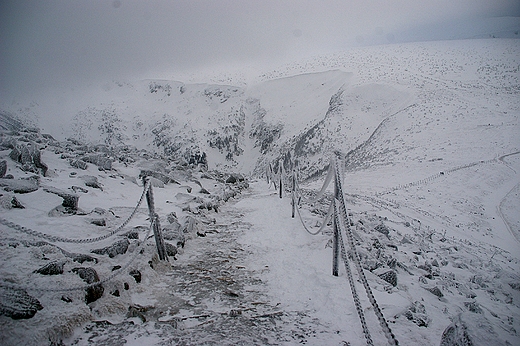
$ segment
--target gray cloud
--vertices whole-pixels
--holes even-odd
[[[259,0],[188,0],[164,1],[152,0],[78,1],[70,0],[52,1],[4,0],[0,5],[0,91],[5,97],[70,85],[82,85],[112,79],[156,76],[166,70],[169,76],[189,70],[220,65],[274,63],[303,55],[340,50],[352,45],[397,42],[407,39],[451,38],[459,23],[495,16],[520,16],[520,6],[518,0],[340,0],[301,1]],[[416,28],[422,28],[423,34],[410,35]]]

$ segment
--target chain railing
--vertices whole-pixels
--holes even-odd
[[[113,236],[123,230],[128,224],[137,212],[143,201],[145,196],[150,189],[151,184],[147,181],[144,186],[143,192],[136,206],[133,210],[131,214],[120,226],[108,233],[102,236],[91,238],[75,239],[51,235],[39,232],[22,226],[13,222],[7,220],[3,218],[0,218],[0,223],[11,228],[35,237],[41,238],[53,242],[75,243],[80,244],[92,243],[107,239]]]
[[[297,176],[297,168],[293,168],[292,177],[291,201],[292,209],[292,216],[294,219],[296,211],[305,230],[312,235],[316,235],[322,232],[331,217],[333,221],[333,258],[332,273],[335,277],[339,275],[339,257],[342,257],[345,267],[354,302],[367,344],[372,345],[374,344],[368,327],[362,306],[356,287],[356,281],[351,270],[347,253],[343,239],[342,233],[346,234],[347,242],[351,256],[351,261],[353,261],[359,278],[363,285],[367,296],[389,345],[399,345],[398,341],[392,332],[378,305],[364,272],[356,247],[347,212],[343,189],[343,164],[339,158],[339,154],[335,153],[331,162],[324,184],[318,193],[314,198],[308,199],[303,196],[299,188]],[[324,219],[320,228],[315,232],[310,231],[304,222],[299,209],[299,204],[303,200],[307,203],[315,203],[322,199],[329,185],[334,177],[334,196],[329,206],[327,214]],[[280,174],[276,176],[280,183],[280,191],[283,177],[281,177],[283,168],[280,166]],[[268,177],[268,181],[273,178],[273,173]],[[270,165],[267,172],[272,172]],[[281,191],[280,198],[282,197]]]
[[[163,261],[168,261],[163,238],[161,232],[159,217],[155,210],[152,185],[149,177],[143,177],[143,191],[135,207],[129,217],[118,227],[109,233],[100,237],[79,239],[74,239],[50,235],[27,228],[0,217],[0,223],[11,228],[32,236],[45,239],[52,242],[60,242],[81,244],[98,242],[113,236],[125,228],[136,214],[144,199],[146,197],[148,205],[150,220],[150,225],[149,230],[142,241],[138,241],[138,245],[129,261],[124,265],[109,276],[96,282],[79,286],[63,288],[51,288],[25,287],[5,281],[0,282],[0,287],[37,291],[56,292],[67,292],[88,289],[92,287],[98,286],[110,281],[120,274],[131,265],[140,253],[142,248],[153,230],[156,242],[159,259]]]

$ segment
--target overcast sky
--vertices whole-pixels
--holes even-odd
[[[299,1],[267,0],[173,0],[167,1],[131,0],[70,0],[56,1],[0,0],[0,91],[4,97],[64,86],[69,84],[78,85],[114,79],[159,77],[170,78],[187,71],[214,66],[239,66],[283,62],[303,56],[344,49],[351,46],[375,43],[401,42],[413,31],[425,33],[413,39],[451,38],[459,22],[477,23],[485,17],[508,16],[520,16],[520,0],[303,0]],[[451,28],[452,32],[445,32],[444,28]]]

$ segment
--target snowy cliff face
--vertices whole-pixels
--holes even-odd
[[[200,161],[210,167],[258,175],[264,172],[266,163],[284,161],[288,170],[296,159],[303,177],[319,174],[327,166],[331,152],[339,151],[348,156],[347,170],[402,163],[413,165],[419,162],[440,158],[450,162],[458,162],[461,151],[468,151],[468,160],[497,155],[519,146],[513,139],[519,84],[518,40],[473,40],[365,48],[311,59],[291,64],[264,74],[248,87],[218,84],[186,83],[168,80],[145,80],[128,83],[115,82],[109,83],[80,99],[72,92],[61,95],[62,100],[70,96],[67,106],[40,107],[36,104],[25,108],[20,105],[4,108],[12,113],[37,114],[43,127],[57,114],[73,115],[54,128],[43,129],[56,137],[71,138],[82,142],[119,146],[124,145],[153,151],[174,161]],[[494,138],[491,146],[488,138]]]

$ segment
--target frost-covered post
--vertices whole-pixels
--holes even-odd
[[[336,209],[334,204],[333,227],[333,253],[332,276],[338,276],[339,268],[339,255],[340,251],[339,236],[340,228],[337,221],[339,216],[335,212]],[[337,200],[339,200],[340,196],[339,182],[337,178],[338,174],[334,174],[334,198],[332,203],[336,203]],[[332,161],[329,169],[337,170],[337,166],[335,161]]]
[[[279,167],[279,198],[282,199],[282,191],[283,187],[282,185],[284,169],[283,166],[283,161],[280,160]]]
[[[155,211],[153,192],[152,185],[149,181],[149,177],[143,177],[143,184],[145,187],[148,182],[150,184],[146,193],[146,198],[149,210],[149,214],[151,220],[159,258],[162,261],[168,261],[168,259],[165,247],[164,240],[162,236],[159,218],[158,214]]]
[[[296,200],[296,169],[294,168],[293,167],[292,182],[291,203],[292,205],[292,218],[296,217],[295,216]]]

